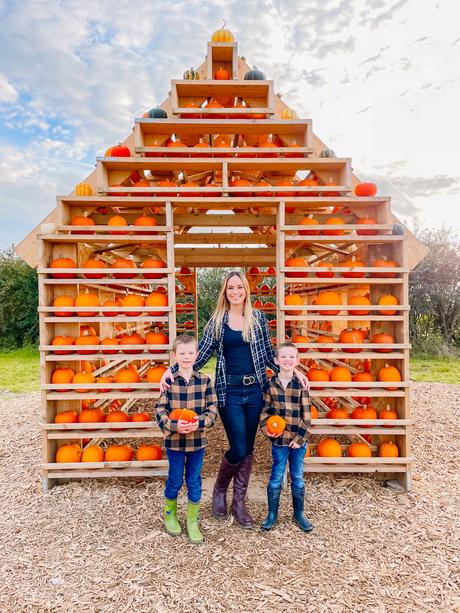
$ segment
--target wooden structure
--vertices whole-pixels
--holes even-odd
[[[269,295],[276,279],[276,308],[266,309],[278,342],[302,333],[310,341],[299,345],[305,369],[311,360],[328,369],[340,363],[354,372],[362,368],[362,360],[369,360],[375,376],[385,361],[398,367],[403,380],[390,392],[378,381],[367,384],[338,383],[311,391],[319,416],[311,421],[313,435],[339,437],[343,448],[367,435],[373,458],[308,456],[305,467],[308,472],[375,472],[387,479],[397,477],[406,488],[410,488],[408,290],[408,270],[422,258],[426,249],[401,226],[394,226],[389,197],[354,197],[351,159],[319,155],[325,146],[313,133],[310,119],[295,119],[274,91],[273,81],[243,79],[249,68],[237,54],[237,43],[211,43],[198,80],[173,80],[169,98],[161,105],[168,118],[136,118],[133,132],[123,143],[130,148],[130,157],[98,157],[96,171],[85,180],[93,194],[58,197],[56,210],[16,250],[30,263],[39,266],[43,439],[43,484],[45,488],[59,479],[90,477],[164,475],[166,461],[61,464],[54,461],[57,448],[64,442],[109,439],[142,439],[160,436],[154,422],[122,424],[123,430],[113,430],[113,423],[54,424],[56,414],[69,409],[81,410],[82,402],[96,398],[95,405],[107,408],[114,399],[120,400],[125,410],[158,396],[158,384],[142,381],[126,387],[127,383],[59,384],[50,382],[54,368],[70,366],[77,373],[90,361],[96,368],[94,375],[113,374],[130,364],[136,364],[141,377],[154,364],[167,362],[169,345],[134,345],[114,354],[103,353],[99,344],[84,348],[96,352],[82,356],[73,345],[58,348],[69,352],[56,354],[52,339],[60,335],[80,336],[82,326],[92,326],[100,338],[123,334],[130,325],[142,334],[158,325],[173,338],[177,330],[193,330],[196,323],[196,268],[201,267],[246,267],[252,290],[268,279]],[[57,295],[75,296],[86,291],[97,294],[100,302],[130,293],[146,297],[160,284],[166,289],[169,303],[158,316],[158,307],[67,307],[62,317],[62,307],[52,306]],[[367,419],[364,428],[360,420],[326,419],[325,397],[338,399],[350,411],[364,393],[378,409],[389,403],[398,413],[398,420]],[[334,338],[348,325],[369,328],[371,338],[381,330],[392,334],[395,340],[383,355],[373,342],[346,346],[338,341],[319,348],[315,341],[325,321]],[[136,263],[135,278],[120,277],[126,269],[100,268],[98,279],[89,278],[83,261],[97,256],[109,265],[119,258],[130,258]],[[318,314],[313,301],[325,289],[341,293],[341,308],[323,307],[338,314]],[[348,296],[369,293],[371,304],[364,315],[350,315]],[[78,267],[60,271],[72,278],[55,278],[49,262],[58,257],[72,257]],[[397,261],[389,277],[375,277],[372,262],[383,255]],[[377,457],[378,444],[386,440],[397,441],[399,458]],[[398,303],[387,316],[377,300],[386,292],[397,296]],[[316,234],[304,235],[299,221],[307,215],[314,217]],[[326,260],[333,265],[334,277],[317,277],[317,263]],[[341,263],[355,255],[365,265],[352,270],[361,276],[342,276],[351,270]],[[286,306],[284,297],[292,292],[302,297],[302,309]],[[165,264],[163,269],[140,268],[147,258],[160,258]],[[134,221],[140,215],[153,216],[157,225],[139,228]],[[367,214],[375,220],[362,236],[357,220]],[[293,256],[306,258],[303,266],[287,269],[284,262]],[[213,80],[216,69],[222,66],[230,72],[229,80]],[[113,215],[123,215],[129,226],[107,225]],[[336,226],[325,223],[335,210],[346,225]],[[88,216],[96,225],[71,225],[76,216]],[[178,310],[195,314],[185,325],[177,310],[178,302],[188,304]],[[148,273],[162,273],[159,279],[148,278]],[[253,265],[265,270],[251,273]],[[361,353],[346,353],[352,347]],[[38,263],[33,253],[37,245]]]

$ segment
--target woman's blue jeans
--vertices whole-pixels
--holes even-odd
[[[268,488],[275,489],[281,488],[286,467],[288,460],[292,488],[301,489],[304,487],[304,479],[303,474],[304,464],[304,460],[306,452],[306,445],[296,449],[294,449],[286,445],[283,446],[272,444],[272,455],[273,463]]]
[[[224,407],[220,408],[219,412],[228,440],[230,448],[225,455],[228,462],[232,464],[239,464],[248,455],[252,453],[256,434],[263,402],[263,395],[260,387],[258,383],[251,385],[228,385],[226,388],[226,398]]]
[[[205,452],[205,448],[189,452],[167,449],[165,449],[169,464],[168,475],[165,486],[164,494],[165,498],[172,500],[176,499],[183,484],[184,474],[187,488],[188,500],[194,503],[200,502],[202,490],[201,471]]]

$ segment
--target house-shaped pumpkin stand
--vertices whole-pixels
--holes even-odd
[[[298,118],[274,92],[274,84],[237,55],[237,42],[209,42],[206,62],[196,71],[187,71],[185,80],[172,80],[170,96],[160,107],[135,120],[134,130],[124,142],[97,159],[97,168],[71,195],[58,197],[56,209],[16,248],[20,256],[38,268],[40,332],[43,455],[42,476],[44,490],[63,478],[165,476],[166,459],[144,459],[151,449],[137,455],[138,444],[162,441],[155,421],[131,421],[141,402],[158,398],[161,371],[169,362],[170,341],[180,331],[196,332],[197,267],[245,267],[255,304],[267,313],[274,343],[290,339],[298,345],[304,369],[312,379],[312,434],[305,472],[370,473],[410,488],[410,427],[408,303],[408,271],[424,256],[425,248],[392,216],[390,198],[372,195],[356,197],[350,158],[338,158],[313,134],[311,120]],[[132,448],[112,448],[109,459],[86,453],[95,461],[81,462],[81,447],[120,445],[128,439]],[[130,421],[101,421],[95,408],[107,415],[124,410]],[[76,416],[57,418],[63,411],[74,411]],[[91,420],[79,422],[83,409]],[[58,449],[76,442],[58,455]]]

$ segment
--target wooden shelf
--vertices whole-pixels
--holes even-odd
[[[274,119],[265,120],[261,119],[228,119],[224,122],[213,119],[158,119],[136,118],[135,123],[144,134],[163,135],[179,133],[195,135],[210,134],[266,134],[291,135],[297,138],[300,142],[311,125],[311,119],[300,119],[289,121]],[[191,113],[195,110],[188,108],[185,112]]]

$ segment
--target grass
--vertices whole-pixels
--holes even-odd
[[[0,351],[0,388],[15,393],[23,393],[39,390],[39,352],[34,348],[26,347],[21,349],[9,351]],[[460,358],[434,358],[414,356],[411,359],[411,380],[418,382],[434,382],[460,384]],[[201,371],[213,376],[215,372],[216,358],[212,357]]]
[[[435,358],[412,356],[410,361],[411,375],[412,380],[418,382],[434,382],[460,384],[460,357]]]
[[[39,362],[39,353],[37,349],[32,347],[25,347],[20,349],[8,351],[0,351],[0,389],[4,389],[16,393],[21,393],[35,391],[39,390],[40,377]]]

